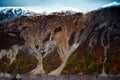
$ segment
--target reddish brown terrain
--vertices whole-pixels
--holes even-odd
[[[67,15],[63,12],[59,13],[55,13],[47,15],[27,16],[22,16],[8,22],[2,26],[0,28],[0,72],[9,73],[30,74],[43,74],[56,75],[65,74],[70,75],[68,74],[77,75],[94,75],[98,76],[99,75],[103,76],[110,75],[115,75],[120,74],[120,6],[116,6],[116,7],[105,8],[93,11],[86,13],[76,13]]]

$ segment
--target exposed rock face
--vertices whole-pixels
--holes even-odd
[[[38,74],[42,74],[46,73],[50,75],[54,75],[67,74],[75,74],[79,75],[83,74],[96,75],[102,75],[104,76],[108,74],[118,74],[120,73],[119,68],[120,70],[120,59],[119,61],[120,53],[120,11],[119,13],[120,7],[118,6],[116,7],[106,8],[90,12],[85,14],[81,13],[77,13],[68,15],[66,15],[63,13],[47,15],[37,16],[23,16],[12,21],[6,24],[0,28],[0,52],[1,50],[0,55],[2,55],[1,60],[2,61],[6,63],[10,66],[17,60],[16,64],[21,62],[24,57],[25,59],[23,65],[28,64],[30,65],[23,67],[19,69],[18,73],[27,73]],[[13,61],[12,58],[8,56],[8,54],[12,55],[10,51],[13,51],[13,53],[18,52],[14,57]],[[10,65],[9,63],[9,59],[7,63],[3,58],[11,59],[10,60]],[[12,49],[15,45],[19,46],[16,50]],[[9,68],[8,66],[8,70],[3,69],[2,71],[9,72]],[[3,49],[5,53],[3,57]],[[0,69],[2,69],[2,66],[0,66]],[[17,55],[21,55],[22,56],[17,56]],[[12,72],[16,72],[16,70]]]
[[[89,15],[91,15],[89,19],[87,19],[87,24],[86,22],[87,27],[84,30],[80,37],[80,45],[71,56],[68,61],[65,68],[64,67],[63,73],[66,74],[73,74],[77,73],[79,75],[80,73],[84,74],[88,74],[90,75],[92,74],[97,75],[99,74],[103,76],[107,74],[115,74],[120,73],[120,72],[115,69],[119,69],[120,67],[119,63],[120,61],[117,57],[119,56],[120,58],[120,32],[118,24],[119,24],[120,19],[118,10],[120,9],[119,7],[115,7],[113,8],[109,8],[96,11],[94,11],[90,13],[86,14],[86,16]],[[119,37],[119,39],[117,38],[116,40],[116,37]],[[73,62],[74,64],[74,65],[72,64]],[[114,58],[113,56],[114,54]],[[101,73],[103,74],[100,74]]]

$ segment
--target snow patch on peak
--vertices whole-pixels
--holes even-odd
[[[6,14],[11,12],[15,15],[16,15],[20,14],[23,15],[34,11],[28,9],[24,7],[0,7],[0,13]],[[19,14],[17,14],[17,13],[18,13]]]
[[[66,7],[54,8],[46,9],[48,8],[38,7],[29,7],[27,8],[37,13],[46,13],[48,15],[55,12],[64,12],[68,11],[72,13],[75,12],[80,12],[80,10],[72,7]]]
[[[64,7],[58,10],[59,11],[60,10],[65,11],[69,11],[80,12],[80,10],[72,7]]]
[[[9,21],[17,18],[21,16],[34,13],[34,12],[26,8],[22,7],[0,7],[0,27],[3,25],[5,25],[3,24]]]
[[[51,14],[53,12],[64,12],[70,14],[71,13],[72,14],[73,13],[80,12],[80,10],[72,7],[65,7],[61,8],[52,10]],[[48,12],[50,12],[49,10]]]
[[[104,5],[103,7],[102,5],[102,8],[115,6],[120,6],[120,3],[116,2],[112,2],[112,3]]]

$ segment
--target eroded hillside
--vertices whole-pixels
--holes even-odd
[[[119,6],[117,7],[105,8],[87,13],[85,14],[82,13],[78,13],[67,15],[64,13],[54,13],[49,15],[33,16],[23,16],[14,20],[10,21],[0,28],[0,63],[1,61],[0,68],[0,72],[20,73],[43,74],[55,75],[66,74],[75,74],[80,75],[84,74],[95,75],[120,74],[119,68],[120,69],[120,31],[120,8]]]

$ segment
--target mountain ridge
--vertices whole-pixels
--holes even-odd
[[[24,16],[34,16],[45,15],[49,15],[54,13],[58,14],[56,13],[60,14],[58,13],[63,13],[67,15],[74,14],[78,12],[79,14],[80,10],[70,7],[64,7],[60,9],[53,10],[52,12],[47,12],[43,10],[36,8],[39,10],[34,10],[34,7],[33,9],[28,7],[0,7],[0,17],[1,15],[0,20],[0,24],[2,27],[2,23],[3,24],[18,17],[26,15]],[[98,10],[102,8],[107,8],[111,7],[120,6],[120,3],[114,2],[112,3],[110,3],[103,6],[99,8],[98,9]],[[85,13],[83,12],[81,11],[81,13]],[[90,10],[93,11],[95,10]]]

